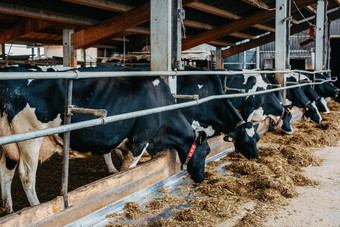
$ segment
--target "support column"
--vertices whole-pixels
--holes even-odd
[[[77,67],[76,50],[75,51],[72,45],[71,47],[71,36],[74,32],[74,30],[72,29],[63,29],[63,66],[66,67],[71,67],[75,68]]]
[[[290,33],[289,31],[290,11],[291,13],[290,6],[290,0],[276,0],[276,6],[275,29],[275,70],[285,70],[289,68],[289,37]],[[283,73],[276,73],[275,77],[282,86],[286,86],[285,78]],[[284,89],[282,92],[283,99],[285,105],[286,99],[286,92]]]
[[[222,47],[216,47],[216,69],[224,69],[223,61],[222,52]]]
[[[260,47],[256,47],[256,69],[258,69],[259,71],[260,67]]]
[[[181,37],[181,30],[177,30],[182,27],[176,26],[172,26],[172,21],[174,18],[178,18],[179,11],[174,9],[182,8],[181,0],[151,0],[150,25],[151,29],[150,33],[151,41],[151,71],[171,71],[173,64],[178,70],[178,61],[180,61],[180,57],[181,45],[180,47],[181,39],[174,37]],[[164,78],[168,83],[173,94],[176,94],[176,77],[167,77],[169,78]],[[176,29],[176,36],[172,33]],[[175,53],[171,50],[176,49]],[[172,41],[178,39],[175,43]],[[182,20],[176,19],[177,22]]]
[[[5,44],[1,44],[0,47],[0,58],[5,59]]]
[[[324,53],[325,47],[324,49],[325,41],[325,27],[324,29],[326,9],[324,0],[318,0],[317,3],[316,27],[315,47],[316,56],[315,57],[315,70],[320,70],[324,69]]]

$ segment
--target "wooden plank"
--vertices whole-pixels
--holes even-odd
[[[32,19],[25,19],[27,20],[23,20],[23,22],[10,29],[7,30],[0,34],[0,44],[3,44],[11,41],[27,33],[34,32],[53,25],[52,23],[44,21]]]
[[[184,22],[184,26],[189,27],[195,28],[203,30],[210,30],[215,28],[217,27],[206,23],[199,22],[185,19]],[[231,33],[230,36],[233,37],[244,39],[255,39],[256,37],[251,35],[245,34],[247,33],[233,32],[235,33]]]
[[[239,53],[249,49],[269,43],[275,40],[275,33],[272,33],[268,35],[254,40],[249,41],[249,42],[232,47],[226,50],[223,50],[222,53],[223,58],[225,58]],[[291,27],[291,34],[295,34],[297,33],[308,29],[308,23],[302,23],[304,24],[295,25]]]
[[[188,4],[189,7],[205,12],[215,15],[233,20],[238,20],[242,18],[242,17],[238,15],[228,11],[220,9],[216,7],[211,6],[207,4],[199,2],[194,2],[190,4]],[[261,30],[273,32],[273,28],[264,25],[256,24],[257,25],[253,25],[253,27]]]
[[[80,17],[76,16],[71,16],[67,14],[59,13],[47,10],[38,9],[10,4],[0,2],[0,13],[8,15],[12,15],[37,19],[56,22],[67,23],[85,26],[91,26],[98,23],[99,21],[87,18]]]
[[[136,26],[144,23],[150,20],[150,3],[148,2],[137,8],[134,8],[120,15],[118,15],[98,25],[81,30],[77,32],[72,35],[72,45],[77,49],[85,46],[88,47],[92,45],[97,44],[109,39],[117,33],[123,32],[125,30]],[[182,5],[187,5],[198,0],[184,0]]]
[[[220,27],[204,32],[183,40],[182,46],[182,50],[185,50],[207,42],[221,38],[230,34],[236,32],[243,30],[252,26],[259,23],[274,19],[275,17],[275,11],[270,11],[264,10],[255,14],[235,21],[224,25]],[[297,2],[298,7],[304,7],[311,4],[315,2],[315,0],[301,0]],[[296,8],[292,8],[292,10],[296,10]]]
[[[121,13],[126,12],[132,9],[133,9],[133,7],[119,3],[114,2],[105,0],[62,0],[64,1],[81,5],[89,6],[90,7],[97,8],[101,9],[108,10]]]
[[[259,0],[241,0],[246,3],[254,6],[258,8],[265,9],[270,9],[270,7],[266,4],[262,2]]]

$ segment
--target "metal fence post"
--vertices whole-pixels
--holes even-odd
[[[69,156],[70,136],[70,131],[68,131],[64,133],[63,154],[63,165],[62,178],[61,195],[63,196],[64,200],[64,205],[65,209],[68,208],[68,183],[69,163]],[[66,82],[65,104],[64,124],[70,124],[71,122],[71,116],[68,112],[68,108],[72,103],[72,95],[73,83],[73,79],[67,79]]]

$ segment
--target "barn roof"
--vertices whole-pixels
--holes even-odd
[[[149,41],[150,28],[149,23],[150,13],[149,0],[43,0],[1,0],[0,5],[0,43],[12,43],[34,45],[62,45],[62,28],[75,28],[75,40],[73,44],[76,48],[89,47],[98,47],[102,46],[114,48],[121,51],[123,38],[125,36],[127,51],[140,51]],[[275,0],[183,0],[186,17],[183,24],[185,28],[185,37],[183,41],[183,48],[187,49],[205,43],[223,47],[234,46],[239,42],[245,40],[255,41],[262,36],[267,36],[275,32]],[[316,0],[292,0],[292,30],[307,30],[308,23],[302,21],[306,18],[315,16],[316,10]],[[333,10],[331,19],[336,19],[340,17],[338,0],[328,0],[328,10]],[[295,5],[300,9],[296,10]]]

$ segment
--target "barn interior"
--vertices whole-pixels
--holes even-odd
[[[0,4],[0,18],[2,22],[0,26],[0,66],[18,65],[23,66],[45,66],[49,67],[62,66],[69,67],[111,65],[151,65],[151,45],[152,35],[150,23],[150,0],[135,1],[131,0],[47,0],[43,1],[33,0],[2,0]],[[181,46],[176,43],[172,43],[171,49],[181,48],[181,64],[172,59],[171,70],[181,69],[182,64],[193,64],[199,67],[210,69],[224,69],[223,59],[234,56],[247,50],[261,46],[275,41],[275,34],[277,30],[275,23],[276,0],[176,0],[183,5],[183,10],[179,10],[176,18],[171,19],[180,21],[181,39]],[[316,25],[317,21],[317,0],[291,0],[291,17],[285,19],[290,22],[290,34],[293,35],[310,29],[311,24]],[[340,76],[339,62],[340,58],[339,53],[335,51],[340,46],[339,37],[330,37],[330,43],[331,51],[329,52],[330,60],[330,68],[325,63],[318,69],[332,69],[332,75]],[[36,51],[41,47],[52,49],[57,46],[61,48],[71,47],[73,56],[45,56]],[[328,21],[334,21],[340,18],[340,0],[328,0],[326,6],[326,13]],[[33,50],[30,55],[11,55],[6,46],[15,44],[26,45]],[[291,69],[306,69],[306,63],[298,59],[290,59]],[[12,215],[9,219],[8,223],[24,220],[31,220],[29,212],[23,212],[23,217]],[[146,168],[139,167],[132,172],[124,174],[130,177],[154,167],[152,163]],[[206,53],[196,47],[208,44],[208,50],[214,49],[215,56],[206,57]],[[157,163],[157,168],[161,168],[159,163],[170,163],[174,156],[170,154]],[[96,51],[96,59],[89,60],[86,56],[93,47]],[[76,199],[87,193],[79,190],[70,195]],[[50,209],[63,210],[63,206],[55,209],[55,205],[45,205],[44,210]],[[313,41],[309,44],[316,46],[315,37],[310,37]],[[271,68],[275,68],[275,62],[271,62]],[[107,176],[102,170],[100,177]],[[62,198],[55,199],[62,204]],[[65,39],[71,42],[66,44]],[[45,168],[51,165],[52,160]],[[176,8],[176,4],[171,7]]]

